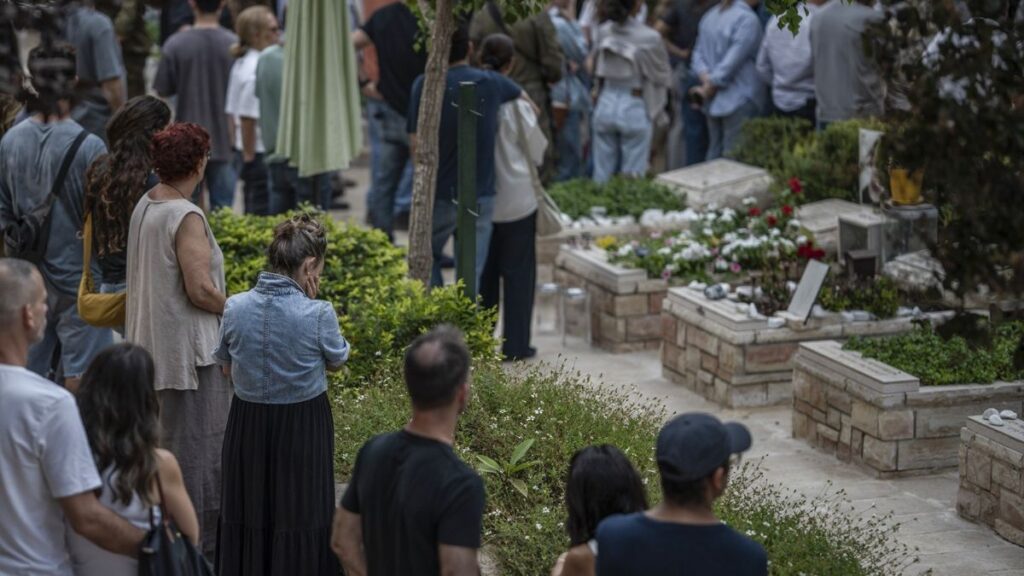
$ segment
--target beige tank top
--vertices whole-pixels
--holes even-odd
[[[213,354],[219,334],[220,317],[195,307],[188,298],[176,252],[176,233],[187,214],[197,213],[203,220],[212,253],[210,274],[215,286],[221,291],[225,291],[225,283],[223,255],[203,213],[197,206],[186,200],[152,200],[147,193],[138,202],[131,219],[128,238],[127,271],[126,340],[146,348],[153,357],[155,365],[155,390],[194,390],[198,388],[198,376],[195,368],[216,364]]]

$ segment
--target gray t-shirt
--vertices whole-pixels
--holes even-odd
[[[46,124],[31,118],[10,129],[0,141],[0,228],[4,228],[14,222],[16,216],[30,211],[44,201],[49,193],[65,156],[75,138],[83,128],[71,119]],[[106,152],[105,144],[98,137],[91,135],[85,139],[68,171],[62,192],[65,201],[54,202],[46,255],[40,268],[44,276],[54,288],[68,295],[77,294],[82,268],[82,242],[78,234],[82,224],[85,181],[86,171],[95,159]]]
[[[856,3],[847,4],[838,0],[833,0],[815,14],[810,28],[817,104],[817,120],[827,122],[882,115],[883,87],[877,70],[865,53],[863,34],[870,25],[885,18],[882,13],[864,5]]]
[[[76,94],[78,102],[71,116],[81,125],[92,133],[105,139],[106,124],[113,113],[101,88],[101,83],[118,78],[124,81],[125,75],[120,46],[117,40],[112,22],[106,15],[92,8],[74,8],[67,17],[65,32],[66,39],[76,49],[77,71],[79,82],[79,88]]]
[[[227,161],[233,158],[230,133],[225,109],[227,88],[234,59],[230,54],[230,48],[237,40],[237,36],[224,28],[192,28],[172,35],[162,49],[162,55],[154,83],[154,90],[163,97],[177,96],[175,117],[177,121],[196,123],[204,127],[210,134],[212,143],[211,159],[215,161]]]

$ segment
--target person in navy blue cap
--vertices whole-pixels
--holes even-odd
[[[767,554],[760,545],[720,521],[714,514],[713,502],[725,492],[733,459],[751,447],[750,431],[740,423],[723,423],[708,413],[687,413],[674,418],[663,427],[657,439],[656,454],[661,480],[663,501],[647,512],[609,517],[597,529],[597,576],[622,576],[633,575],[656,576],[702,576],[707,575],[754,576],[767,575]]]

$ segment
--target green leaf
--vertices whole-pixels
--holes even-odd
[[[517,464],[526,454],[530,450],[536,439],[530,438],[522,442],[514,449],[510,459],[509,464],[513,466]]]
[[[528,488],[525,482],[519,479],[512,479],[510,482],[515,489],[526,498],[529,498],[529,493]]]
[[[527,469],[540,465],[543,462],[537,461],[533,461],[529,462],[511,466],[508,470],[508,474],[512,475]]]
[[[495,474],[499,475],[503,472],[503,468],[496,461],[489,457],[483,455],[477,454],[476,457],[480,465],[480,471],[484,474]]]

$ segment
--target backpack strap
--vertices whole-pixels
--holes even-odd
[[[51,189],[50,194],[63,204],[66,210],[73,216],[77,212],[63,193],[62,194],[67,174],[81,146],[89,134],[86,130],[82,130],[76,137],[71,146],[65,155],[59,171]],[[81,223],[84,218],[73,218],[75,222]]]

